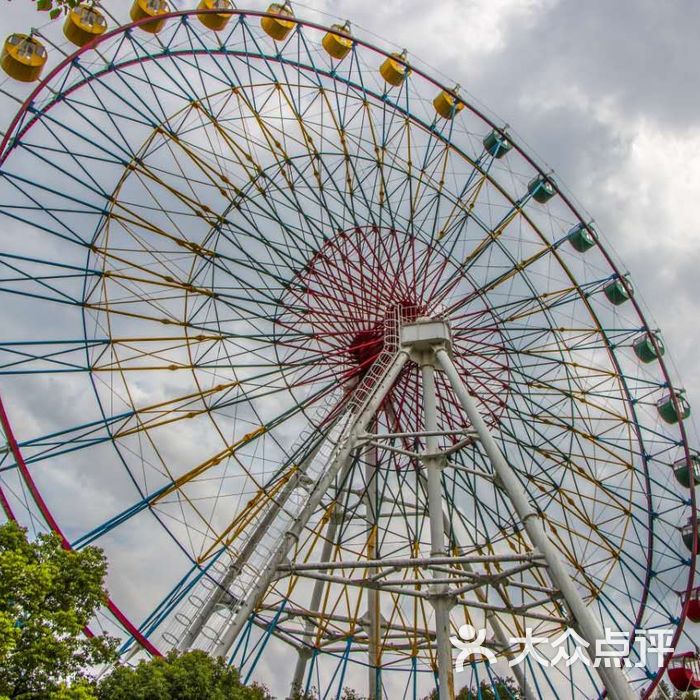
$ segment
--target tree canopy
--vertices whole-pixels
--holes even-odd
[[[37,10],[49,12],[51,19],[54,19],[63,13],[68,12],[71,8],[75,7],[85,0],[32,0],[36,3]]]
[[[673,691],[666,681],[662,681],[650,700],[696,700],[698,696],[696,695],[694,691],[687,692]]]
[[[44,698],[60,688],[61,682],[79,679],[88,667],[110,662],[115,658],[115,640],[103,635],[88,637],[82,631],[107,597],[103,585],[106,572],[106,561],[100,549],[88,547],[79,552],[65,550],[57,535],[40,535],[33,543],[28,540],[26,531],[12,521],[0,526],[0,696],[22,699]]]
[[[303,692],[299,690],[295,692],[290,696],[289,700],[319,700],[319,695],[316,689],[312,687],[309,691]],[[339,700],[367,700],[367,698],[362,697],[358,692],[351,688],[345,687]]]
[[[89,636],[83,631],[108,596],[103,586],[107,568],[104,553],[96,547],[87,547],[79,551],[66,550],[57,534],[44,534],[30,542],[26,531],[13,522],[0,525],[0,700],[216,700],[267,700],[271,697],[264,687],[243,685],[237,670],[199,651],[153,658],[134,666],[118,666],[96,683],[89,676],[89,670],[117,661],[116,640],[105,635]]]
[[[256,685],[250,686],[243,685],[236,669],[225,664],[222,659],[214,659],[202,651],[193,651],[179,655],[174,652],[163,658],[155,658],[142,662],[135,667],[123,666],[118,667],[98,685],[97,694],[98,700],[199,700],[203,698],[210,700],[267,700],[271,697],[265,688]]]
[[[456,695],[455,700],[522,700],[523,697],[514,679],[510,678],[496,678],[492,681],[482,681],[479,688],[464,686]],[[438,696],[437,689],[423,700],[437,700]]]

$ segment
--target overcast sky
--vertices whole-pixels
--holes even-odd
[[[700,3],[693,0],[455,0],[310,0],[294,4],[297,14],[319,20],[318,10],[352,20],[355,33],[379,44],[403,47],[427,64],[447,83],[459,83],[465,92],[498,116],[541,162],[551,167],[601,229],[604,237],[627,267],[651,316],[649,326],[662,328],[679,386],[687,388],[690,401],[696,408],[693,425],[697,427],[700,414],[700,367],[697,360],[700,337],[697,321],[700,304],[700,231],[695,206],[700,200],[700,47],[697,36],[700,25]],[[0,23],[2,35],[46,22],[46,15],[37,16],[29,0],[6,0]],[[106,4],[121,20],[127,21],[127,0],[110,0]],[[4,100],[0,128],[11,120],[11,102]],[[26,95],[26,89],[5,82],[2,88]],[[253,0],[250,7],[263,10],[265,3]],[[181,0],[180,9],[197,4]]]

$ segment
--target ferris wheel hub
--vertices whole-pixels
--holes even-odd
[[[352,341],[348,349],[348,353],[358,367],[367,368],[375,361],[382,351],[384,347],[384,337],[382,329],[378,327],[370,330],[363,330],[359,331]]]
[[[451,332],[449,321],[443,318],[420,317],[414,322],[401,326],[401,342],[402,346],[410,348],[415,352],[424,355],[438,349],[444,349],[451,354],[452,348]]]

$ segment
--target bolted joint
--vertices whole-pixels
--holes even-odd
[[[449,464],[448,458],[444,451],[439,450],[436,452],[425,452],[419,455],[418,455],[426,468],[436,468],[441,471],[450,465]]]
[[[426,598],[434,608],[440,607],[450,609],[458,604],[458,597],[453,593],[448,590],[447,591],[431,592],[426,595]]]
[[[310,659],[313,655],[314,650],[310,647],[306,646],[302,646],[298,648],[298,656],[306,661]]]

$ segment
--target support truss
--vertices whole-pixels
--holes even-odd
[[[320,651],[347,655],[349,645],[323,629],[330,621],[351,624],[352,620],[324,609],[323,600],[329,585],[361,589],[366,608],[351,644],[368,655],[370,700],[383,698],[381,674],[383,650],[434,650],[440,700],[453,700],[455,694],[451,638],[455,625],[450,610],[482,611],[494,635],[485,645],[508,658],[514,654],[501,620],[508,615],[574,629],[593,649],[604,638],[602,629],[581,596],[529,497],[496,441],[452,361],[449,325],[439,319],[422,319],[403,325],[399,343],[387,343],[384,351],[356,389],[343,416],[338,420],[330,451],[318,447],[281,492],[260,522],[260,527],[225,572],[180,636],[179,647],[185,649],[196,645],[215,614],[220,617],[212,652],[225,658],[255,612],[275,610],[275,634],[295,645],[299,654],[291,691],[303,691],[309,659]],[[524,552],[462,555],[443,497],[443,470],[456,468],[449,456],[476,443],[487,454],[491,472],[475,467],[472,472],[497,484],[511,505],[514,514],[531,544]],[[430,553],[407,557],[382,557],[380,532],[385,514],[377,479],[384,451],[400,452],[403,456],[420,462],[419,480],[426,492],[430,535]],[[420,372],[424,431],[368,432],[409,359],[415,365],[407,370]],[[418,643],[410,641],[407,626],[382,619],[381,596],[416,598],[434,609],[433,630]],[[290,576],[298,583],[308,580],[313,587],[309,608],[283,610],[283,606],[265,607],[265,594],[275,583]],[[327,500],[331,484],[344,484],[359,450],[369,455],[364,470],[365,487],[357,495],[361,497],[354,509],[337,500]],[[366,524],[365,558],[350,561],[334,560],[333,553],[342,529],[359,518]],[[440,428],[437,418],[439,372],[469,419],[469,425],[449,431]],[[290,561],[291,554],[319,508],[325,513],[315,531],[324,535],[320,561]],[[247,566],[255,549],[286,513],[288,517],[264,567],[244,581]],[[595,670],[613,700],[632,700],[634,696],[621,669],[601,665]],[[525,698],[536,697],[522,669],[515,667],[514,674]],[[508,589],[526,590],[531,600],[526,604],[513,604]],[[295,511],[291,505],[305,476],[306,492],[302,506]],[[302,620],[302,635],[296,635],[292,620]],[[441,438],[451,438],[453,444],[441,448]],[[464,531],[465,545],[476,538]],[[528,581],[521,577],[526,571],[534,574]]]

